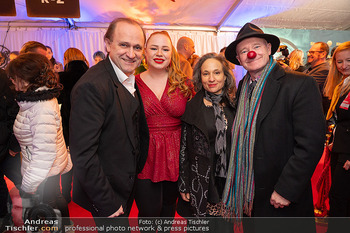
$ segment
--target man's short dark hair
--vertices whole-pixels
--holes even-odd
[[[95,57],[100,57],[101,59],[105,59],[106,56],[105,55],[102,51],[96,51],[93,55],[93,59],[97,58]]]

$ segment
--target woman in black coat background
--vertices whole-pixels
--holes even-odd
[[[69,122],[71,106],[71,101],[70,97],[72,89],[77,82],[89,68],[89,64],[83,53],[78,49],[74,48],[70,48],[65,51],[64,56],[64,71],[59,73],[59,82],[63,85],[63,89],[60,96],[59,96],[58,100],[61,105],[61,111],[63,131],[64,138],[67,146],[69,149]],[[68,204],[71,200],[71,188],[73,169],[61,177],[62,193]]]

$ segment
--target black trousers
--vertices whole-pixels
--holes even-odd
[[[172,218],[175,216],[176,204],[177,198],[179,197],[179,193],[178,189],[177,182],[164,181],[155,183],[150,180],[146,179],[136,179],[136,188],[135,199],[139,212],[139,217],[167,217]]]
[[[350,217],[350,170],[345,170],[343,167],[346,160],[350,160],[350,155],[348,154],[332,153],[331,157],[332,181],[330,190],[329,195],[329,201],[330,207],[329,216],[332,217],[328,219],[328,233],[337,233],[348,232],[350,227],[350,223],[349,218],[338,218],[341,217]]]
[[[69,212],[68,205],[60,190],[60,175],[56,175],[54,176],[48,177],[46,181],[39,185],[38,190],[39,195],[41,196],[40,190],[44,190],[43,191],[42,201],[50,206],[55,209],[59,209],[61,213],[61,215],[64,219],[62,220],[63,225],[70,225]]]
[[[347,159],[350,155],[344,154],[336,154],[337,161],[333,162],[335,163],[332,173],[332,181],[329,196],[330,209],[329,216],[332,217],[350,217],[350,170],[345,170],[343,167]]]
[[[176,208],[176,202],[179,195],[178,187],[177,182],[164,181],[155,183],[148,179],[136,179],[135,194],[135,199],[139,212],[138,217],[144,220],[154,217],[166,217],[170,220],[174,219]],[[153,222],[152,229],[140,230],[141,233],[150,233],[156,232],[157,226],[153,219],[149,219]],[[149,225],[144,225],[139,223],[139,227],[149,227]],[[170,230],[164,230],[164,232],[170,232]]]
[[[65,199],[66,199],[67,203],[71,202],[71,192],[72,188],[73,172],[73,168],[68,172],[66,173],[61,175],[61,180],[62,194]]]

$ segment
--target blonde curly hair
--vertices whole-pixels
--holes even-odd
[[[171,43],[171,61],[168,68],[167,67],[168,73],[168,80],[169,86],[168,93],[166,94],[171,95],[178,87],[180,91],[185,97],[186,97],[190,99],[192,98],[193,89],[191,85],[191,82],[182,71],[180,67],[180,61],[179,56],[176,50],[171,41],[171,39],[167,31],[157,31],[157,32],[153,32],[149,37],[146,43],[146,48],[148,42],[152,36],[157,35],[164,35],[168,37]]]

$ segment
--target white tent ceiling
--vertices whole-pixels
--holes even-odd
[[[203,30],[222,30],[242,27],[247,22],[251,22],[255,23],[261,27],[278,28],[305,29],[328,30],[350,30],[350,0],[231,0],[233,1],[225,0],[80,0],[80,7],[81,17],[74,20],[77,26],[86,27],[104,27],[115,18],[124,16],[138,19],[150,28],[169,27],[186,27],[190,28],[194,26]],[[27,16],[25,0],[15,0],[16,6],[17,16],[11,17],[6,17],[0,16],[0,26],[7,26],[9,21],[11,26],[46,25],[58,25],[62,24],[62,19],[52,18],[31,18]]]

